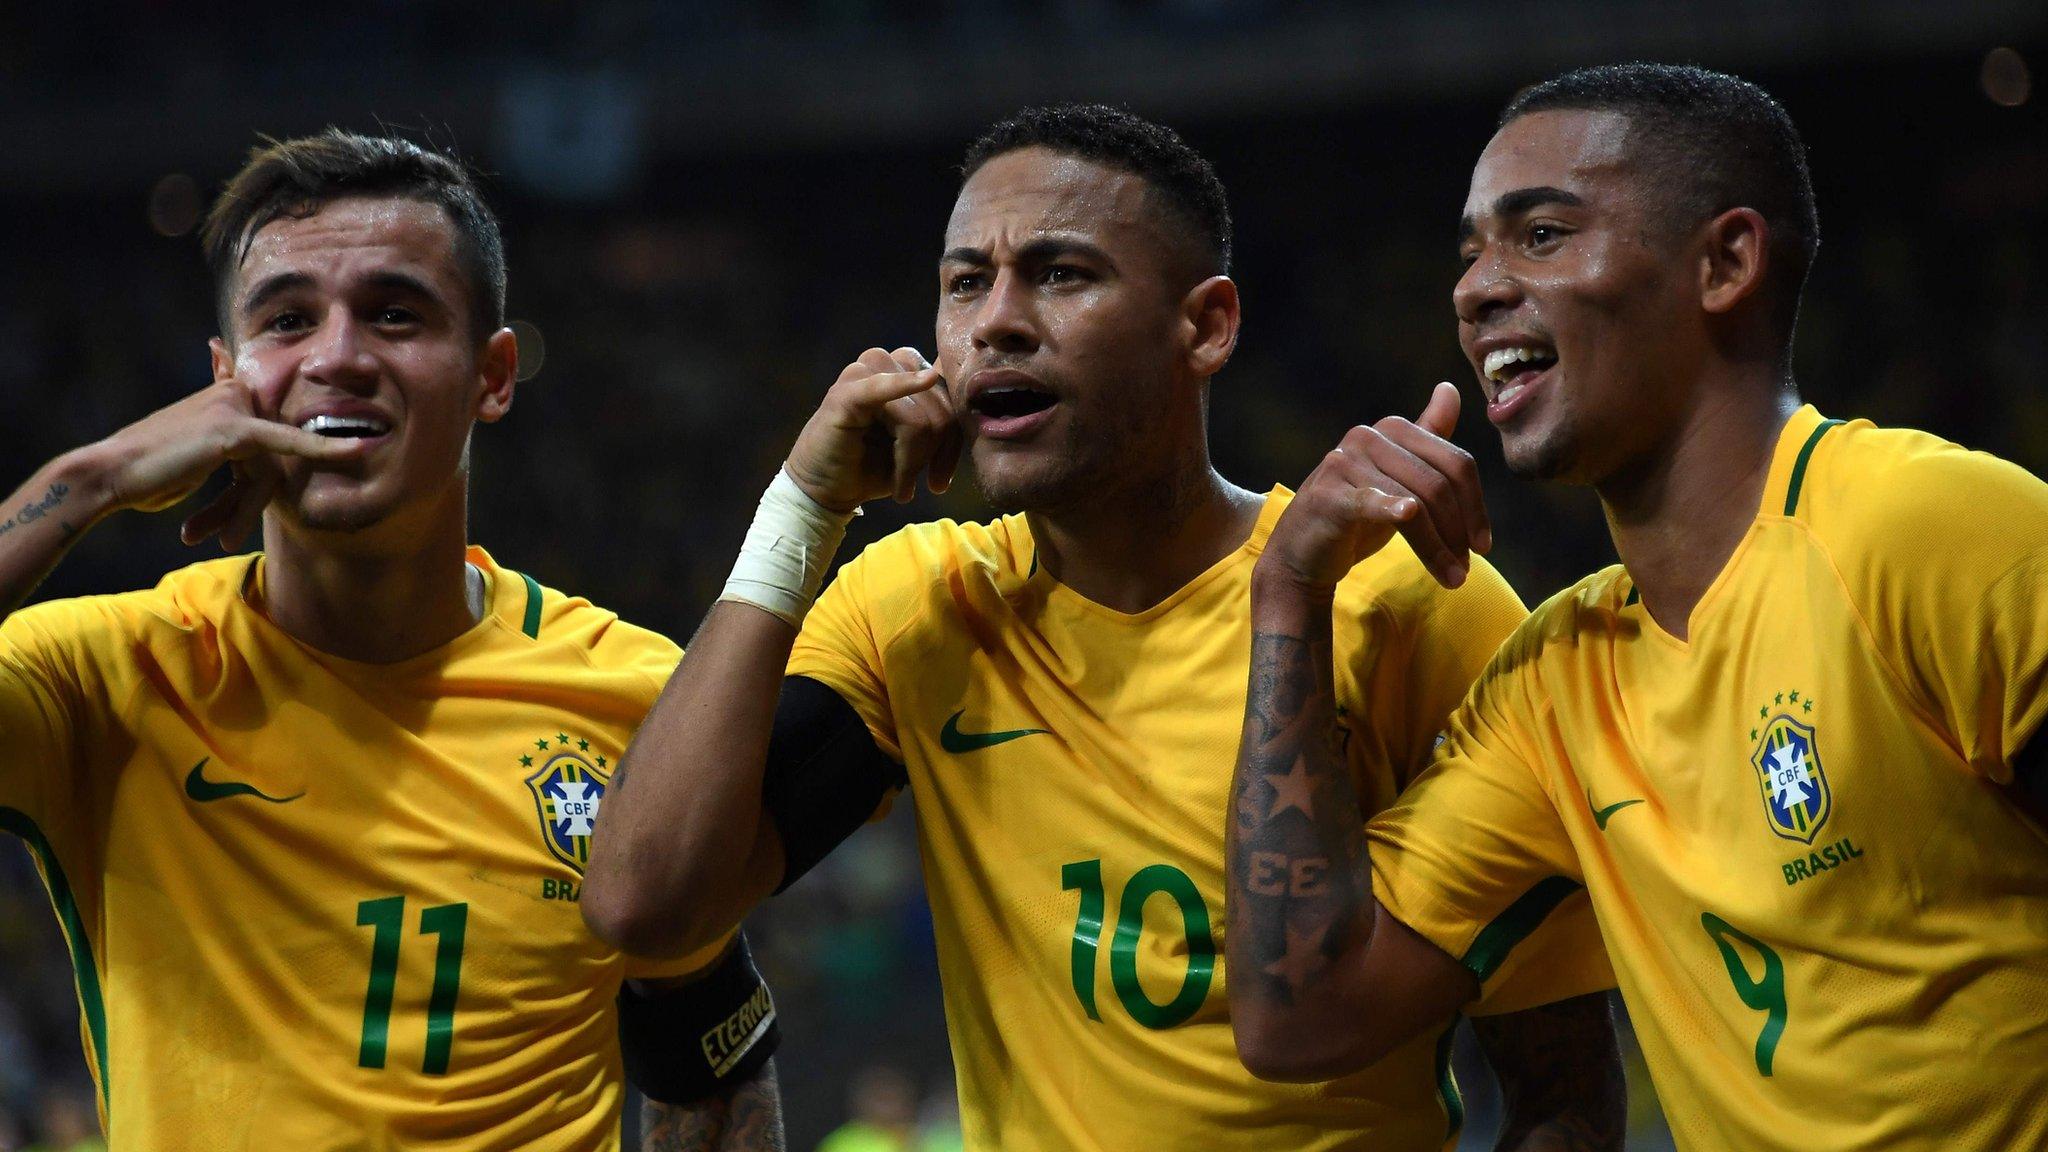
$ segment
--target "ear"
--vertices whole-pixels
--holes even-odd
[[[1225,276],[1212,276],[1194,287],[1184,298],[1182,306],[1183,330],[1189,340],[1186,354],[1188,367],[1197,378],[1205,380],[1221,371],[1234,351],[1241,319],[1238,293],[1234,282]]]
[[[1718,215],[1705,226],[1699,266],[1701,305],[1710,314],[1725,315],[1733,311],[1739,303],[1761,293],[1769,270],[1769,227],[1759,212],[1749,208],[1732,208]]]
[[[492,334],[485,343],[478,360],[477,373],[481,390],[477,401],[476,418],[483,423],[495,423],[510,410],[517,381],[518,353],[516,336],[510,328],[503,328]]]
[[[221,337],[216,336],[208,341],[212,378],[215,384],[234,376],[234,356]]]

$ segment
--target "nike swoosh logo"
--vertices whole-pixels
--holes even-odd
[[[1595,820],[1597,829],[1603,832],[1611,818],[1619,811],[1633,805],[1643,803],[1643,799],[1638,798],[1617,802],[1604,808],[1595,807],[1589,789],[1586,794],[1588,806]]]
[[[964,713],[964,708],[949,717],[940,733],[940,745],[945,752],[955,754],[976,751],[1032,735],[1049,734],[1047,729],[1025,729],[980,733],[966,733],[959,729],[958,722]]]
[[[272,797],[245,783],[212,781],[204,777],[203,770],[210,757],[201,759],[192,769],[185,779],[184,785],[187,796],[194,801],[203,803],[243,796],[251,796],[272,804],[285,804],[302,797],[304,792],[287,797]]]

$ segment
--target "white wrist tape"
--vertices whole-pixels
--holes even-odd
[[[817,503],[783,470],[779,470],[763,494],[732,571],[719,599],[752,603],[798,628],[822,588],[827,568],[845,534],[847,524],[860,512],[837,513]]]

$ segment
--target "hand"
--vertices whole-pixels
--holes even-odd
[[[961,453],[961,438],[941,375],[916,349],[905,347],[891,353],[875,347],[865,352],[841,374],[799,436],[784,466],[794,481],[820,505],[847,514],[866,501],[891,493],[899,503],[912,499],[921,473],[935,494],[948,490]]]
[[[1390,416],[1371,426],[1353,428],[1307,479],[1274,528],[1259,565],[1268,575],[1284,577],[1302,591],[1326,598],[1355,564],[1383,547],[1399,531],[1436,580],[1448,588],[1462,585],[1469,568],[1469,553],[1490,551],[1491,535],[1473,457],[1449,441],[1461,409],[1456,386],[1440,382],[1417,422]]]
[[[222,464],[231,466],[234,481],[212,502],[186,520],[180,534],[186,544],[195,544],[217,533],[226,549],[236,548],[255,529],[281,478],[278,457],[292,456],[319,462],[339,462],[362,455],[363,442],[345,438],[328,438],[258,415],[253,393],[237,379],[219,381],[109,436],[90,450],[91,458],[103,461],[101,482],[107,511],[129,508],[154,512],[176,504],[193,494]]]

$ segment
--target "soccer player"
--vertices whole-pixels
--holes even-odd
[[[970,151],[939,264],[938,366],[909,349],[865,352],[829,391],[765,495],[728,587],[633,746],[593,854],[584,911],[600,934],[637,953],[687,952],[803,873],[906,786],[915,800],[968,1147],[978,1149],[1438,1149],[1454,1141],[1459,1105],[1444,1072],[1454,1003],[1422,1035],[1367,1071],[1314,1087],[1258,1084],[1234,1055],[1221,965],[1223,826],[1249,633],[1246,581],[1289,494],[1240,490],[1210,467],[1205,390],[1234,350],[1239,318],[1225,194],[1210,165],[1168,130],[1107,107],[1031,110],[990,130]],[[1339,690],[1353,726],[1346,754],[1368,812],[1393,800],[1496,643],[1524,614],[1505,582],[1482,562],[1455,592],[1441,589],[1412,554],[1391,549],[1344,583]],[[1594,1130],[1618,1148],[1621,1082],[1603,995],[1610,978],[1581,903],[1485,986],[1480,1012],[1559,1006],[1481,1022],[1516,1107],[1509,1142]],[[983,494],[1010,513],[990,523],[913,525],[866,550],[811,604],[847,521],[863,501],[948,485],[964,445]],[[1270,882],[1313,890],[1325,878],[1305,869]],[[1297,789],[1278,803],[1316,803]]]
[[[99,442],[57,456],[11,496],[0,529],[0,605],[18,606],[79,536],[114,511],[174,506],[227,464],[234,482],[184,523],[184,539],[236,545],[259,526],[265,549],[173,571],[155,589],[16,607],[0,626],[0,827],[25,839],[38,861],[73,956],[87,1057],[114,1150],[618,1148],[624,1059],[649,1095],[650,1148],[779,1148],[771,1008],[741,946],[722,938],[670,965],[634,964],[586,932],[575,905],[591,830],[616,759],[680,652],[666,640],[504,567],[466,542],[467,448],[474,424],[502,419],[513,398],[517,348],[503,322],[504,268],[498,225],[460,164],[406,142],[332,132],[262,148],[227,187],[206,224],[223,334],[211,343],[214,383]],[[619,994],[628,975],[654,982]]]
[[[1793,320],[1818,233],[1803,144],[1783,108],[1751,83],[1696,68],[1628,64],[1569,73],[1517,95],[1475,168],[1460,230],[1465,272],[1454,293],[1461,338],[1514,471],[1594,487],[1622,560],[1556,595],[1514,633],[1459,710],[1437,763],[1361,839],[1352,827],[1275,809],[1233,830],[1232,948],[1237,967],[1277,965],[1230,988],[1247,1060],[1262,1075],[1337,1075],[1406,1042],[1423,1018],[1471,994],[1471,965],[1503,924],[1567,891],[1588,890],[1674,1132],[1685,1149],[2011,1149],[2048,1147],[2048,841],[2018,792],[2041,784],[2037,730],[2048,707],[2048,487],[2018,467],[1917,432],[1828,419],[1799,402],[1790,369]],[[1455,398],[1443,385],[1431,428],[1357,439],[1313,475],[1280,524],[1253,580],[1254,652],[1237,798],[1259,813],[1278,772],[1300,773],[1330,796],[1347,795],[1332,677],[1332,590],[1400,524],[1458,547],[1478,499],[1464,472],[1436,468]],[[1322,900],[1286,903],[1247,881],[1250,869],[1306,860],[1346,879]]]

